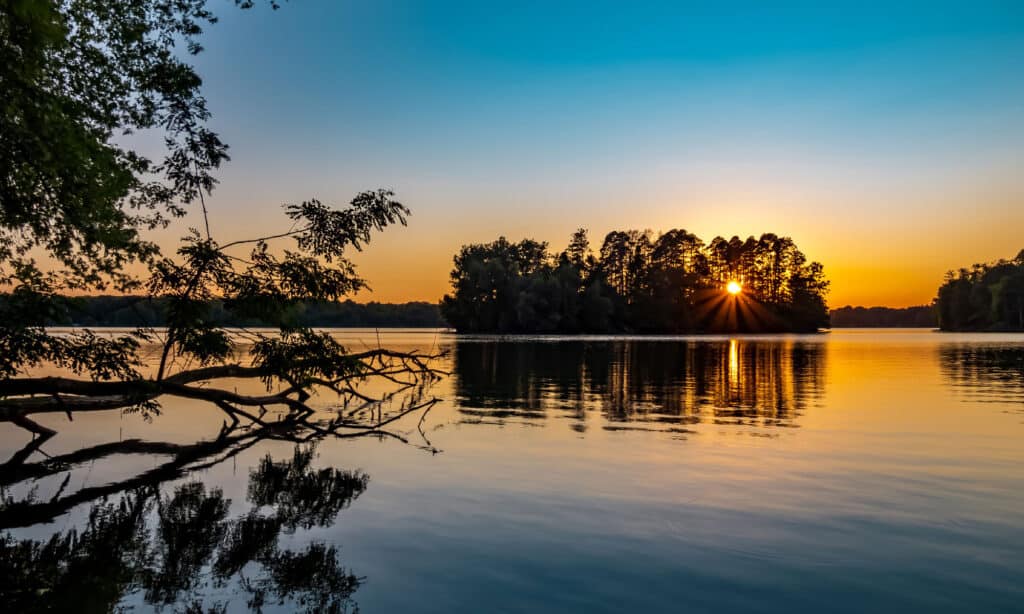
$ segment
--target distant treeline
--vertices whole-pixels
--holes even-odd
[[[876,307],[867,308],[847,306],[832,310],[830,314],[832,328],[873,327],[926,327],[933,328],[937,327],[938,323],[935,306],[930,305],[902,308]]]
[[[318,302],[300,303],[292,307],[291,316],[294,323],[302,326],[325,327],[445,327],[437,305],[425,302],[413,302],[394,304],[372,302],[360,304],[350,300],[342,302]],[[164,326],[166,322],[166,300],[132,296],[69,297],[65,315],[56,320],[51,321],[51,325],[72,325],[102,327]],[[257,327],[265,323],[252,319],[240,319],[227,311],[221,303],[214,301],[212,312],[213,323],[219,325]]]
[[[963,268],[956,272],[949,272],[938,292],[937,304],[940,329],[948,331],[1024,331],[1024,249],[1011,260],[1000,260],[993,263],[973,265],[970,269]]]
[[[656,236],[649,231],[613,231],[605,237],[597,253],[592,253],[585,229],[574,233],[566,250],[551,254],[546,243],[528,239],[513,243],[502,237],[492,243],[465,245],[455,257],[451,278],[453,293],[442,298],[441,315],[460,332],[534,333],[623,332],[655,333],[710,332],[814,331],[829,324],[824,296],[828,286],[821,264],[809,261],[790,238],[767,234],[746,239],[717,237],[708,244],[684,230],[672,230]],[[741,286],[741,291],[733,297],[726,290],[731,281]]]

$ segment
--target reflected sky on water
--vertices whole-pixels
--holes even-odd
[[[0,520],[26,569],[46,569],[56,559],[95,563],[95,536],[121,544],[129,564],[117,582],[73,583],[76,594],[105,589],[95,602],[180,611],[193,602],[235,610],[293,611],[311,606],[372,612],[537,611],[1014,611],[1024,602],[1024,335],[951,335],[922,331],[849,331],[810,336],[744,337],[531,339],[459,338],[437,331],[382,331],[379,342],[395,348],[450,349],[444,368],[452,373],[432,391],[443,399],[418,426],[416,418],[401,426],[413,446],[389,439],[323,440],[305,449],[283,441],[243,441],[218,451],[188,447],[217,433],[222,418],[200,402],[176,401],[151,423],[115,413],[44,419],[61,433],[42,448],[52,457],[99,449],[90,458],[26,476],[6,473]],[[176,458],[151,446],[95,448],[133,439],[176,444],[203,456],[141,486],[131,480]],[[0,424],[0,453],[9,458],[28,440],[22,431]],[[337,333],[353,350],[378,343],[374,332],[344,331]],[[312,576],[337,590],[329,595],[300,580]],[[439,455],[418,448],[419,426]],[[73,499],[82,492],[103,492],[102,499]],[[44,550],[55,534],[64,549]],[[178,531],[193,521],[206,531]],[[327,415],[334,399],[317,399]]]

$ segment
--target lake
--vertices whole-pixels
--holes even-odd
[[[1024,334],[946,334],[922,330],[839,330],[811,336],[693,337],[460,337],[440,331],[337,331],[337,337],[354,350],[368,346],[449,350],[441,367],[450,373],[428,391],[442,400],[425,415],[402,418],[395,438],[328,439],[300,446],[288,441],[258,440],[227,450],[204,450],[185,471],[135,480],[176,452],[143,446],[67,462],[44,477],[4,481],[2,522],[8,541],[4,592],[12,589],[15,552],[43,575],[70,559],[78,574],[39,599],[78,609],[211,610],[413,612],[785,612],[794,611],[1003,612],[1024,610]],[[224,416],[199,401],[173,401],[152,421],[116,412],[38,418],[61,432],[41,448],[50,457],[135,438],[183,446],[216,436]],[[25,432],[3,423],[0,427],[0,454],[7,459],[29,441]]]

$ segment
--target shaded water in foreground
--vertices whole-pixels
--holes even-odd
[[[808,337],[519,339],[459,338],[436,331],[383,331],[380,342],[399,349],[448,347],[451,375],[433,389],[444,400],[423,420],[423,434],[442,454],[424,452],[415,417],[402,426],[412,445],[391,439],[325,440],[312,447],[258,439],[209,454],[176,474],[138,483],[131,479],[167,459],[144,446],[68,465],[49,477],[5,485],[0,518],[8,536],[0,593],[17,593],[10,567],[63,579],[29,602],[101,609],[115,603],[139,609],[330,610],[453,612],[500,611],[1021,611],[1024,607],[1024,335],[952,335],[925,331],[846,331]],[[175,401],[152,423],[118,413],[46,420],[62,432],[42,449],[51,456],[133,437],[188,445],[215,435],[222,418],[203,404]],[[28,440],[22,432],[0,424],[0,454],[11,456]],[[352,348],[378,343],[373,331],[337,331]]]

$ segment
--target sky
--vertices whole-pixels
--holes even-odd
[[[220,21],[204,34],[205,52],[196,59],[217,132],[231,145],[232,161],[219,172],[220,184],[208,202],[214,236],[225,242],[287,227],[280,205],[314,197],[343,207],[360,190],[387,187],[413,211],[407,228],[388,229],[354,258],[373,289],[358,300],[437,300],[448,290],[452,256],[465,243],[532,237],[562,250],[573,230],[585,226],[596,246],[610,229],[686,229],[705,239],[773,233],[792,237],[810,259],[821,261],[832,283],[829,304],[905,306],[930,302],[946,270],[1018,254],[1024,239],[1024,2],[563,2],[349,2],[302,0],[246,11],[212,0]],[[172,227],[161,239],[170,243],[182,232]]]

